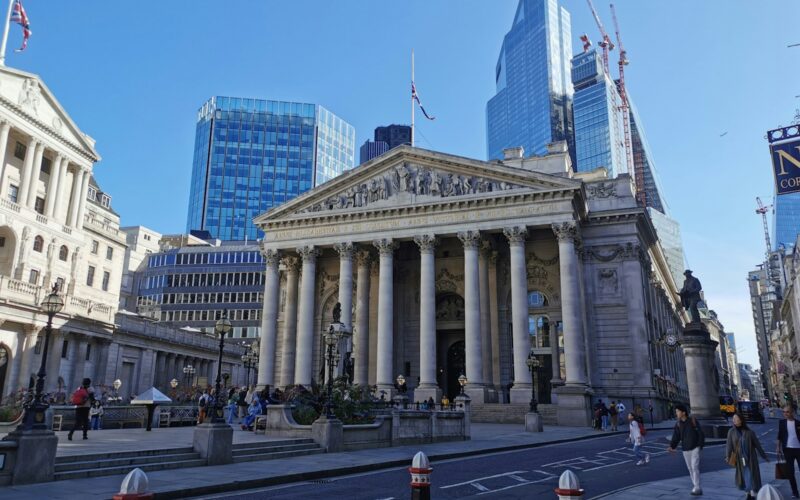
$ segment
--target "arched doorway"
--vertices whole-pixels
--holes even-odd
[[[0,227],[0,275],[7,276],[13,276],[13,271],[15,250],[17,246],[17,240],[15,235],[9,226]]]
[[[8,368],[10,360],[10,352],[4,345],[0,345],[0,401],[6,396],[4,389],[8,372]],[[9,388],[13,392],[14,388]]]
[[[446,386],[443,390],[451,400],[457,396],[460,392],[460,385],[458,381],[459,376],[465,373],[466,368],[465,355],[465,341],[461,340],[454,343],[447,349],[446,380]]]

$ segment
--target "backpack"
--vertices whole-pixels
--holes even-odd
[[[81,406],[85,404],[89,398],[89,393],[84,387],[80,387],[74,391],[71,397],[71,403],[76,406]]]
[[[199,406],[202,408],[206,406],[206,398],[203,396],[201,396],[199,400]]]
[[[646,430],[644,422],[644,418],[636,415],[635,419],[638,424],[641,436],[644,437],[646,436]]]

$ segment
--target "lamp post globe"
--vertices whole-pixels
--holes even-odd
[[[334,368],[341,361],[341,356],[338,347],[342,339],[349,337],[350,332],[347,326],[340,322],[338,315],[341,307],[338,302],[334,308],[333,317],[333,321],[327,330],[323,332],[323,338],[326,348],[326,358],[328,370],[327,377],[327,395],[325,407],[325,412],[326,418],[334,418],[332,395],[332,387]]]
[[[223,401],[221,395],[222,363],[225,336],[232,330],[232,326],[231,322],[228,318],[227,310],[224,310],[221,318],[216,321],[214,331],[220,338],[217,372],[215,387],[214,405],[214,409],[212,417],[212,423],[224,423],[224,418]]]
[[[461,389],[460,390],[460,395],[464,396],[464,388],[468,381],[467,377],[463,374],[462,374],[458,377],[458,381]]]
[[[532,387],[532,397],[530,403],[530,413],[538,413],[538,403],[536,399],[536,375],[538,374],[538,370],[541,364],[538,358],[532,349],[527,359],[526,358],[526,363],[531,373]]]
[[[40,303],[40,307],[47,315],[47,321],[45,329],[45,338],[40,365],[37,375],[33,398],[29,398],[24,407],[24,418],[21,425],[23,429],[29,430],[36,429],[47,429],[45,418],[45,413],[49,405],[43,398],[44,385],[46,374],[45,370],[52,331],[52,321],[55,315],[59,313],[64,307],[64,299],[58,294],[59,290],[58,284],[55,284],[51,291]]]

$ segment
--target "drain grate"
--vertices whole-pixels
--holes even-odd
[[[321,479],[319,480],[314,480],[308,481],[308,483],[315,484],[326,484],[335,482],[335,480],[331,479]]]

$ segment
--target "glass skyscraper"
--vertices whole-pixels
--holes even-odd
[[[788,250],[794,248],[797,238],[800,233],[800,193],[793,193],[789,194],[779,195],[775,196],[773,226],[774,230],[773,239],[773,250],[776,250],[782,246]]]
[[[574,86],[574,100],[573,104],[576,160],[575,171],[590,171],[600,167],[606,167],[611,178],[628,171],[625,154],[623,124],[623,116],[620,108],[621,99],[616,85],[605,72],[600,56],[593,50],[574,57],[572,61],[572,82]]]
[[[216,96],[204,103],[198,114],[186,230],[204,230],[220,240],[258,239],[262,233],[251,223],[255,216],[341,174],[355,166],[355,132],[352,126],[320,105],[244,98]]]
[[[520,146],[524,147],[526,154],[546,154],[546,144],[567,140],[571,157],[575,159],[572,118],[572,85],[570,79],[570,61],[572,54],[570,14],[554,0],[520,0],[511,29],[505,36],[496,67],[496,95],[489,100],[486,107],[487,123],[487,158],[492,159],[503,159],[503,149]]]

